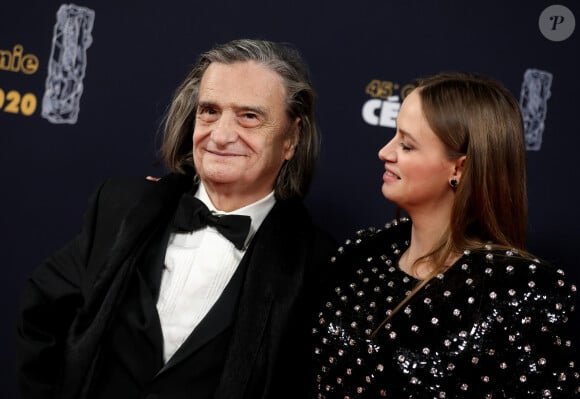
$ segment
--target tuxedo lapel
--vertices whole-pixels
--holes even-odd
[[[160,223],[167,223],[174,211],[178,201],[185,188],[185,177],[171,175],[166,178],[160,180],[144,191],[140,199],[121,222],[119,230],[104,266],[99,269],[92,288],[93,295],[88,300],[89,306],[108,302],[105,297],[110,297],[112,285],[126,283],[127,277],[133,269],[133,265],[139,253],[140,246],[148,240],[158,227]]]
[[[86,280],[93,285],[84,291],[91,293],[72,325],[67,338],[65,353],[65,386],[69,396],[73,397],[77,395],[77,387],[83,383],[85,370],[92,370],[97,354],[99,342],[123,295],[134,269],[135,264],[141,250],[161,222],[169,220],[181,195],[191,184],[191,179],[185,176],[170,175],[157,182],[146,185],[141,196],[123,219],[108,256],[104,264],[93,278]],[[109,198],[103,198],[102,202],[118,200],[113,196]],[[91,384],[84,384],[85,388]],[[67,397],[66,392],[62,397]]]
[[[170,231],[169,221],[163,220],[159,224],[156,230],[138,251],[140,255],[136,258],[135,277],[130,277],[135,285],[134,289],[139,291],[124,300],[131,301],[127,313],[119,316],[127,318],[128,324],[132,326],[134,333],[140,332],[147,341],[148,346],[151,350],[151,357],[158,360],[159,364],[162,364],[163,337],[156,306],[163,268],[166,249]],[[142,366],[147,367],[152,362],[143,362]],[[139,317],[127,317],[132,314]],[[138,362],[143,359],[134,359]],[[144,346],[143,351],[147,350]]]
[[[280,331],[273,331],[281,325],[271,326],[280,318],[286,321],[287,314],[275,314],[274,303],[283,297],[287,297],[286,293],[294,291],[302,282],[303,246],[298,243],[305,238],[294,226],[304,224],[299,221],[301,214],[295,212],[296,208],[283,202],[279,201],[264,221],[253,242],[254,248],[250,257],[233,333],[221,382],[215,397],[221,399],[239,398],[243,396],[251,374],[256,366],[256,358],[263,347],[267,346],[272,334],[280,334]]]
[[[171,175],[153,184],[150,191],[144,193],[141,199],[125,218],[116,240],[116,244],[112,250],[108,265],[127,269],[127,276],[122,279],[127,282],[135,275],[135,284],[140,284],[142,293],[134,298],[135,306],[139,306],[139,311],[143,317],[139,319],[139,325],[134,327],[144,334],[156,355],[160,355],[162,351],[163,339],[156,307],[163,268],[165,252],[171,228],[171,219],[181,195],[188,186],[187,181],[180,176]]]

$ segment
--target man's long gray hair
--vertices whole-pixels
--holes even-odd
[[[259,40],[241,39],[219,45],[202,54],[186,78],[177,90],[165,119],[163,141],[161,148],[161,157],[170,171],[183,174],[195,174],[192,137],[195,124],[200,82],[206,70],[211,63],[231,64],[238,62],[254,61],[274,71],[282,78],[285,87],[287,112],[290,122],[299,117],[299,135],[293,158],[284,163],[277,177],[274,188],[277,199],[286,199],[294,197],[302,198],[306,195],[313,176],[319,152],[320,137],[314,114],[315,99],[316,95],[311,83],[308,68],[297,50],[288,44]]]

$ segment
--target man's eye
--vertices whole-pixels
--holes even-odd
[[[198,114],[214,114],[216,113],[215,109],[208,107],[200,107],[198,110]]]
[[[218,113],[216,109],[209,107],[200,107],[197,112],[197,116],[202,120],[207,121],[214,121],[217,117]]]
[[[244,113],[240,115],[239,123],[244,127],[249,128],[254,128],[260,125],[261,121],[259,115],[255,113]]]

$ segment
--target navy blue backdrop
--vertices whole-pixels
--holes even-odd
[[[323,150],[319,170],[307,202],[316,220],[342,241],[358,228],[381,225],[393,217],[394,208],[380,195],[382,166],[376,154],[393,133],[392,121],[410,83],[417,77],[442,71],[473,71],[500,78],[521,102],[526,113],[529,173],[530,251],[561,266],[577,283],[580,279],[574,254],[580,235],[577,230],[580,214],[578,152],[580,137],[577,126],[580,64],[579,60],[580,40],[573,16],[580,17],[580,6],[573,0],[558,1],[559,7],[547,1],[510,2],[491,0],[485,2],[417,1],[400,2],[380,0],[349,2],[295,0],[291,2],[258,1],[185,2],[81,0],[74,4],[49,0],[25,1],[0,4],[0,144],[2,252],[5,256],[0,306],[0,398],[16,398],[14,363],[15,310],[24,281],[34,267],[77,232],[89,194],[105,178],[112,175],[160,175],[164,173],[156,161],[156,138],[160,123],[173,92],[199,54],[215,44],[242,37],[292,42],[299,48],[310,65],[319,100],[318,115],[323,137]]]

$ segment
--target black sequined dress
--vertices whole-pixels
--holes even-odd
[[[576,287],[565,280],[564,272],[539,261],[530,261],[514,253],[483,248],[476,251],[468,251],[448,270],[431,281],[371,338],[372,331],[379,326],[386,316],[413,288],[417,281],[397,268],[399,257],[409,245],[411,221],[401,219],[378,229],[361,231],[341,247],[333,261],[336,265],[336,279],[329,287],[313,330],[316,367],[315,381],[317,397],[349,399],[362,398],[434,398],[438,399],[479,398],[580,398],[580,380],[576,358],[575,316],[574,307]]]

